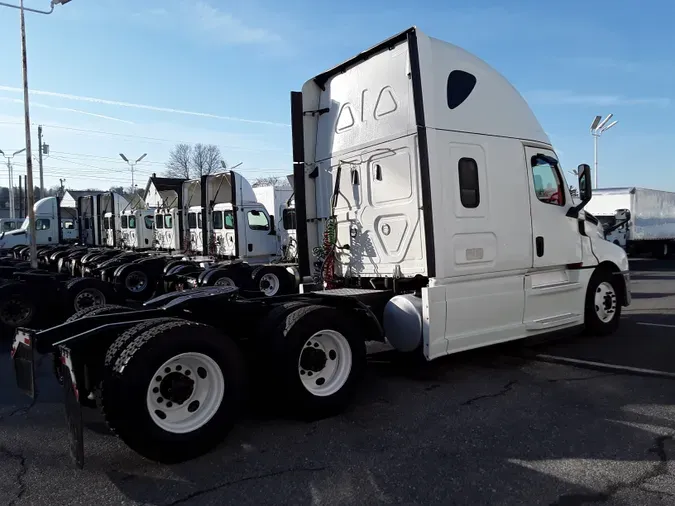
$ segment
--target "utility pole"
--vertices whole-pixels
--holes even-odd
[[[25,27],[24,0],[20,0],[20,9],[21,40],[22,60],[23,89],[24,99],[25,127],[26,149],[26,184],[29,186],[27,208],[28,206],[28,232],[31,268],[37,269],[38,265],[37,260],[37,249],[35,233],[34,231],[35,227],[34,202],[32,162],[33,155],[32,153],[30,123],[29,104],[29,93],[27,67],[26,34]]]
[[[21,217],[23,214],[23,192],[22,181],[22,177],[20,174],[19,179],[19,216]]]
[[[64,185],[63,183],[67,180],[65,179],[59,179],[60,183],[60,197],[62,198],[64,195],[65,194]]]
[[[44,189],[43,166],[43,154],[42,131],[42,125],[39,125],[38,128],[39,152],[39,162],[40,184],[40,198],[44,197]]]

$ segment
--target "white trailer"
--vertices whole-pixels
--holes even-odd
[[[606,239],[622,247],[631,255],[650,253],[659,258],[665,258],[671,255],[675,247],[675,192],[671,192],[637,187],[594,189],[592,201],[585,208],[599,219],[607,232]],[[629,213],[623,221],[617,213],[626,211]]]
[[[268,212],[273,223],[276,234],[277,249],[284,258],[294,258],[297,253],[295,247],[297,240],[295,232],[295,223],[294,216],[295,210],[292,203],[293,191],[291,187],[283,187],[265,186],[263,187],[254,187],[253,190],[256,196],[258,202],[262,204]]]

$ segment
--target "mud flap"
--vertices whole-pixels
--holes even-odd
[[[37,393],[35,377],[35,354],[33,345],[34,341],[33,336],[30,331],[23,329],[17,329],[14,340],[11,353],[17,385],[21,391],[33,399],[36,399]]]
[[[78,396],[78,391],[71,371],[72,365],[70,358],[70,352],[62,347],[61,349],[62,359],[62,365],[63,385],[65,397],[64,401],[66,419],[69,435],[69,446],[71,458],[75,464],[79,469],[83,469],[84,465],[84,453],[83,424],[82,411]]]

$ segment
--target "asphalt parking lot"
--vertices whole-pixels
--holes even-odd
[[[87,414],[85,470],[76,470],[69,461],[61,391],[51,377],[48,362],[41,363],[38,381],[42,387],[40,400],[32,406],[16,392],[8,355],[0,355],[0,504],[170,505],[185,504],[305,504],[318,505],[361,504],[488,505],[675,504],[675,410],[675,261],[659,262],[645,259],[633,262],[633,305],[624,313],[620,333],[604,339],[580,336],[517,343],[457,355],[418,367],[402,364],[395,354],[386,351],[371,355],[367,379],[354,405],[341,416],[311,423],[283,420],[267,414],[249,415],[219,448],[205,457],[178,466],[161,466],[141,459],[108,433],[94,411]],[[650,375],[652,370],[672,372],[673,378]]]

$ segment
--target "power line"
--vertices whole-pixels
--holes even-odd
[[[132,134],[125,134],[98,130],[86,129],[41,123],[45,127],[97,135],[107,135],[111,136],[135,139],[140,139],[153,142],[164,143],[171,143],[175,144],[179,143],[193,145],[199,143],[188,141],[141,136]],[[290,156],[290,152],[284,149],[276,148],[262,148],[258,147],[254,148],[232,145],[218,145],[224,149],[258,152],[258,151],[282,152]],[[23,125],[21,122],[0,122],[0,124]],[[38,125],[31,122],[31,126]]]

